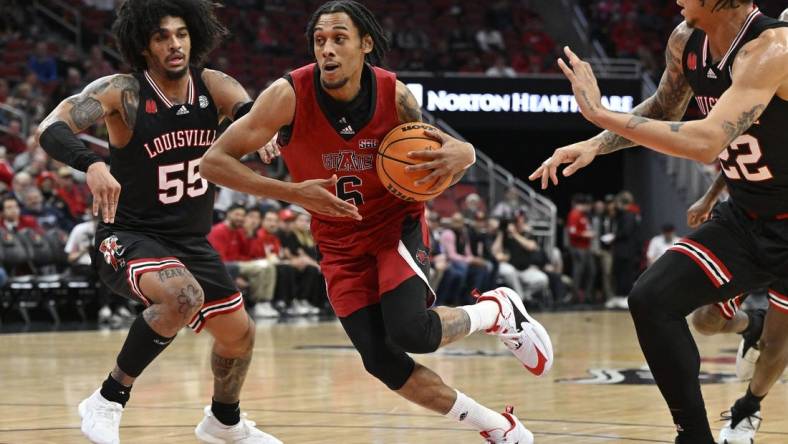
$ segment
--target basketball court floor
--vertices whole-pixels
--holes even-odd
[[[579,312],[542,314],[538,317],[552,334],[557,360],[550,374],[538,379],[525,371],[496,338],[478,334],[431,355],[416,358],[436,371],[447,381],[492,408],[502,410],[506,404],[514,404],[516,413],[534,433],[537,443],[672,443],[674,436],[669,415],[642,359],[627,312]],[[400,399],[367,374],[337,322],[259,324],[254,359],[242,395],[242,408],[264,429],[288,443],[431,443],[478,443],[483,441],[476,433]],[[106,377],[126,332],[117,331],[0,334],[0,443],[83,443],[76,406]],[[210,336],[183,331],[169,349],[147,369],[135,386],[121,426],[121,442],[138,444],[194,443],[193,427],[202,419],[202,407],[211,400]],[[716,433],[722,424],[715,418],[743,393],[747,385],[733,380],[736,336],[698,337],[702,355],[707,407]],[[757,444],[788,443],[788,387],[780,382],[763,402],[764,421]]]

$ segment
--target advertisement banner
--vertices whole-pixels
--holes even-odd
[[[421,106],[434,115],[444,120],[457,129],[510,129],[581,130],[592,128],[579,112],[569,81],[564,78],[547,78],[451,77],[418,77],[403,75],[397,77],[408,86]],[[641,101],[641,81],[634,79],[600,79],[599,83],[603,96],[603,104],[612,111],[629,112]]]

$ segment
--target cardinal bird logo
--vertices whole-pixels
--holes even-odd
[[[146,102],[145,107],[146,113],[151,114],[156,114],[157,112],[157,106],[155,100],[151,99],[147,99]]]
[[[687,66],[689,70],[694,71],[697,69],[697,55],[694,53],[690,53],[687,58]]]

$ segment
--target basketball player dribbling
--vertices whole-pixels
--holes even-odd
[[[765,16],[748,0],[678,0],[685,19],[670,36],[666,53],[667,67],[656,94],[639,105],[632,115],[605,111],[591,67],[566,48],[569,65],[559,60],[559,65],[571,82],[581,112],[588,120],[607,130],[595,138],[558,149],[530,177],[541,180],[544,189],[549,181],[557,184],[557,168],[564,163],[571,163],[562,172],[566,176],[589,164],[594,156],[641,144],[662,153],[709,163],[719,159],[731,198],[716,205],[710,219],[668,251],[638,279],[629,297],[629,304],[642,350],[662,394],[669,406],[678,433],[676,443],[714,443],[698,380],[700,357],[685,318],[698,307],[728,300],[752,289],[777,286],[788,271],[788,135],[783,129],[788,117],[788,24]],[[720,439],[728,444],[752,441],[744,435],[757,429],[760,400],[767,394],[751,385],[748,393],[733,406],[729,422]],[[693,93],[706,118],[690,122],[679,122]],[[770,291],[771,312],[788,308],[786,293]],[[780,357],[781,351],[770,351],[771,344],[761,343],[761,361],[766,354]],[[768,368],[759,364],[755,371],[775,372],[774,363]]]
[[[254,422],[240,417],[239,396],[252,356],[256,328],[244,308],[243,299],[219,257],[205,238],[211,226],[215,187],[199,176],[200,158],[214,140],[220,117],[238,118],[251,108],[251,99],[238,82],[221,72],[194,67],[216,46],[227,30],[217,21],[210,0],[128,0],[120,6],[113,31],[121,53],[134,70],[132,75],[117,74],[101,78],[88,85],[82,92],[61,102],[39,127],[40,144],[54,158],[87,173],[87,181],[94,198],[93,214],[103,214],[95,238],[100,279],[116,293],[140,300],[147,308],[133,321],[114,368],[100,388],[79,404],[82,433],[93,443],[119,444],[119,423],[135,379],[169,345],[182,327],[188,325],[197,332],[206,328],[215,339],[210,360],[214,378],[213,402],[194,432],[202,443],[282,443],[254,427]],[[109,132],[111,169],[73,135],[103,119]]]
[[[498,414],[445,384],[436,373],[411,359],[407,353],[428,353],[479,330],[498,335],[521,362],[535,374],[544,374],[552,364],[552,346],[545,330],[525,312],[520,296],[508,288],[483,293],[473,306],[427,308],[434,295],[428,285],[429,251],[423,204],[398,199],[383,187],[374,169],[377,146],[389,131],[401,123],[420,121],[420,110],[413,95],[392,73],[377,67],[389,47],[379,24],[369,9],[352,0],[326,2],[313,15],[307,27],[307,38],[317,62],[295,70],[260,94],[249,115],[235,122],[204,155],[201,173],[212,182],[251,194],[297,203],[313,213],[312,230],[322,257],[320,265],[327,282],[329,300],[368,371],[395,392],[410,401],[478,429],[489,443],[533,443],[533,436],[510,411]],[[443,144],[440,150],[412,153],[413,158],[427,161],[410,169],[432,171],[420,181],[441,183],[451,177],[455,183],[475,160],[473,147],[441,133],[429,133]],[[280,151],[295,183],[275,181],[257,175],[237,160],[269,141],[278,131]],[[304,191],[303,180],[327,178],[324,189]],[[340,207],[331,203],[337,196],[348,204]]]

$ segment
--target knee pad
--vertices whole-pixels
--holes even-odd
[[[391,390],[399,390],[407,381],[414,369],[416,363],[407,354],[401,351],[398,353],[395,351],[387,348],[382,350],[372,350],[362,354],[362,360],[366,371],[381,381]]]
[[[398,318],[387,320],[386,327],[389,337],[392,342],[406,351],[412,353],[430,353],[436,351],[440,344],[442,337],[442,328],[440,319],[437,313],[431,310],[425,310],[424,312],[406,319]]]

